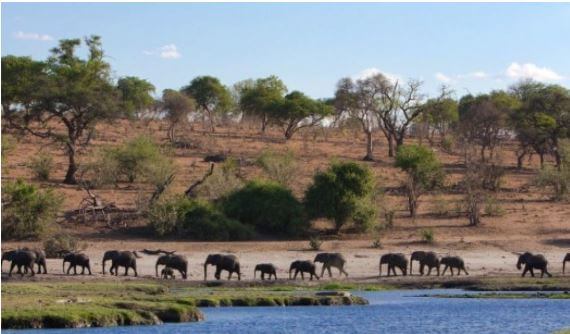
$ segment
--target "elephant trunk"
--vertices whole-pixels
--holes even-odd
[[[207,278],[207,267],[208,263],[206,263],[208,262],[204,263],[204,279],[206,282]]]
[[[254,271],[254,279],[256,279],[256,277],[257,267]]]
[[[155,266],[156,277],[158,277],[158,268],[159,264],[157,263]]]
[[[105,273],[105,265],[106,261],[107,260],[103,259],[102,264],[102,271],[104,275]]]
[[[65,265],[66,261],[64,259],[63,263],[62,268],[63,273],[65,273]]]

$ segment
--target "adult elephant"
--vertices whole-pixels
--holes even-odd
[[[21,271],[21,268],[24,267],[25,271],[30,271],[30,277],[35,275],[34,271],[34,267],[33,267],[36,262],[36,253],[32,251],[28,250],[17,250],[12,252],[6,256],[6,260],[11,261],[11,264],[8,276],[11,277],[14,267],[18,265],[18,272],[22,276],[24,276],[24,272]]]
[[[276,281],[277,279],[276,273],[277,269],[274,264],[268,263],[263,263],[261,264],[257,264],[254,269],[254,279],[256,278],[256,274],[259,270],[261,274],[261,280],[265,280],[265,275],[268,275],[270,280],[272,276],[273,276]]]
[[[19,249],[17,250],[9,250],[2,253],[1,260],[1,266],[3,266],[3,262],[6,261],[10,262],[11,263],[13,257],[16,252],[20,251]]]
[[[186,257],[182,255],[166,254],[168,255],[163,255],[158,258],[155,267],[156,275],[158,278],[159,274],[158,268],[161,264],[172,269],[178,270],[182,276],[183,280],[187,278],[188,261]]]
[[[316,268],[315,264],[311,261],[306,261],[298,260],[291,263],[289,271],[289,279],[291,279],[295,280],[298,274],[301,273],[301,277],[303,281],[304,279],[304,273],[306,273],[310,274],[310,280],[313,280],[313,277],[316,277],[317,280],[319,280],[319,277],[316,273]],[[294,276],[295,277],[291,278],[291,274],[293,270],[295,271]]]
[[[381,256],[379,264],[379,275],[381,278],[381,274],[382,264],[386,264],[388,268],[387,276],[390,276],[390,270],[394,274],[392,275],[397,276],[395,268],[399,268],[404,276],[407,276],[407,271],[408,261],[405,255],[401,253],[389,253]]]
[[[30,249],[24,246],[23,250],[31,251],[35,253],[36,257],[35,264],[37,264],[37,274],[42,274],[42,267],[43,269],[43,274],[47,274],[47,268],[46,255],[44,251],[40,249]]]
[[[548,262],[545,257],[541,254],[533,254],[529,252],[525,252],[519,256],[516,267],[519,271],[521,269],[523,264],[525,265],[522,273],[522,277],[525,277],[526,273],[530,271],[532,277],[534,277],[534,269],[541,270],[541,279],[546,273],[549,277],[553,276],[548,272],[547,268]]]
[[[133,269],[135,277],[139,276],[138,275],[136,267],[137,267],[136,263],[136,259],[141,257],[134,251],[118,251],[115,256],[111,258],[112,265],[110,269],[111,274],[115,274],[117,277],[119,267],[124,267],[125,271],[124,276],[127,276],[129,269]]]
[[[428,266],[428,271],[427,275],[430,275],[433,268],[436,268],[438,277],[440,274],[440,262],[439,258],[435,252],[418,251],[414,251],[411,255],[410,262],[410,276],[413,272],[412,265],[413,267],[413,261],[418,261],[420,266],[420,275],[424,275],[424,267]]]
[[[68,275],[70,274],[70,270],[73,268],[75,276],[77,273],[76,267],[78,266],[82,267],[81,275],[85,275],[85,269],[87,268],[89,275],[93,275],[90,268],[90,261],[89,257],[85,254],[81,253],[69,253],[64,255],[62,268],[64,273]],[[65,269],[65,263],[69,263],[68,268],[66,273]]]
[[[450,273],[452,277],[454,274],[452,269],[456,268],[458,272],[457,275],[459,276],[461,273],[461,271],[464,271],[466,275],[470,275],[469,274],[466,270],[465,266],[464,261],[461,257],[457,256],[446,256],[442,258],[440,262],[444,267],[442,274],[443,277],[448,268],[450,269]]]
[[[237,273],[238,280],[241,280],[241,276],[240,265],[238,258],[234,255],[218,254],[209,254],[204,264],[204,280],[207,280],[207,266],[210,265],[216,266],[215,278],[219,281],[222,270],[225,270],[229,272],[228,280],[231,280],[232,273]]]
[[[570,262],[570,253],[567,253],[564,258],[563,261],[563,273],[564,275],[565,271],[566,262]]]
[[[104,253],[102,261],[102,273],[105,274],[105,265],[107,261],[112,261],[112,259],[116,257],[120,252],[119,250],[109,250]],[[112,266],[109,273],[114,274]]]
[[[344,270],[344,266],[346,262],[345,258],[342,254],[338,253],[320,253],[315,256],[314,262],[317,263],[319,262],[323,264],[322,266],[321,277],[323,277],[326,268],[329,274],[329,277],[332,277],[331,267],[336,267],[339,271],[339,277],[343,274],[348,278],[348,273]]]

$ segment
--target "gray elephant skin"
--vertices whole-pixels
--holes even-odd
[[[24,276],[24,273],[21,269],[23,266],[27,274],[29,269],[30,276],[35,276],[34,269],[34,265],[36,262],[36,254],[34,251],[26,250],[17,250],[13,251],[5,252],[8,254],[2,256],[2,260],[6,260],[11,262],[11,264],[8,276],[10,277],[15,266],[18,266],[18,273],[22,276]]]
[[[462,258],[457,256],[447,256],[442,258],[440,262],[444,267],[442,274],[443,277],[448,268],[449,268],[451,276],[455,275],[454,274],[453,269],[456,268],[457,270],[457,275],[460,275],[462,270],[466,275],[470,275],[469,274],[466,270],[464,262]]]
[[[381,256],[379,264],[379,276],[381,276],[382,269],[382,265],[386,264],[388,268],[387,276],[390,276],[390,272],[392,272],[394,276],[398,276],[397,275],[395,268],[399,268],[402,273],[405,277],[407,274],[408,261],[405,255],[401,253],[389,253]]]
[[[565,271],[566,262],[570,262],[570,253],[567,253],[564,258],[563,261],[563,273],[564,275]]]
[[[549,277],[553,276],[548,272],[547,268],[548,262],[545,257],[541,254],[533,254],[529,252],[525,252],[519,256],[516,267],[519,271],[524,263],[524,268],[521,276],[525,277],[526,273],[530,271],[531,276],[534,277],[534,269],[541,270],[541,279],[546,273]]]
[[[304,273],[306,273],[310,274],[310,280],[314,280],[313,279],[314,276],[319,281],[319,277],[316,273],[316,268],[315,264],[311,261],[306,261],[298,260],[291,263],[289,271],[289,279],[291,279],[295,280],[298,274],[301,273],[301,277],[303,281],[304,279]],[[291,278],[291,274],[294,269],[295,272],[293,278]]]
[[[322,263],[321,277],[323,277],[326,268],[329,274],[329,277],[332,277],[331,267],[336,267],[339,271],[339,277],[343,274],[348,278],[348,273],[344,270],[344,266],[346,263],[346,259],[342,254],[338,253],[320,253],[315,256],[314,263]]]
[[[169,267],[166,267],[161,270],[161,277],[164,279],[175,279],[174,269],[173,271],[173,269]]]
[[[129,269],[133,269],[135,278],[138,276],[137,270],[136,259],[139,258],[138,254],[134,251],[109,251],[104,254],[103,263],[103,272],[104,270],[104,264],[106,260],[111,260],[111,264],[110,273],[117,276],[119,267],[124,267],[125,271],[124,276],[128,276]]]
[[[110,261],[118,255],[120,251],[118,250],[109,250],[104,253],[102,261],[102,273],[105,274],[105,265],[107,261]],[[111,275],[112,274],[114,274],[113,269],[112,267],[110,270]]]
[[[273,276],[275,280],[277,280],[276,271],[277,271],[276,266],[270,263],[263,263],[261,264],[257,264],[254,269],[254,279],[256,278],[256,274],[258,271],[261,272],[261,280],[265,280],[265,275],[269,275],[269,280]]]
[[[178,270],[180,273],[183,279],[187,279],[188,261],[186,257],[182,255],[167,254],[159,257],[156,262],[155,269],[156,276],[158,277],[158,270],[159,266],[163,265],[174,270]]]
[[[85,269],[87,268],[89,275],[93,275],[90,268],[90,261],[89,257],[85,254],[81,253],[69,253],[65,255],[64,254],[62,268],[64,273],[68,275],[70,274],[70,271],[73,267],[74,275],[78,274],[76,269],[78,265],[82,268],[81,275],[85,275]],[[65,269],[65,263],[69,263],[68,268],[66,273]]]
[[[221,276],[221,272],[224,270],[229,271],[228,280],[231,280],[232,274],[237,272],[238,280],[241,280],[241,276],[240,263],[238,259],[235,255],[217,254],[209,254],[204,264],[204,280],[207,280],[207,266],[212,265],[216,267],[215,277],[218,281]]]
[[[427,277],[429,275],[434,267],[437,271],[437,275],[440,276],[440,262],[439,258],[435,252],[418,251],[414,251],[411,255],[410,260],[410,275],[414,274],[412,269],[414,261],[418,261],[420,266],[420,275],[424,275],[424,269],[427,265],[428,269]]]

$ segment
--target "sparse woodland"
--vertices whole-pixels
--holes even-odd
[[[113,79],[100,38],[94,36],[84,39],[62,40],[45,61],[13,56],[2,56],[2,234],[4,239],[60,240],[63,233],[83,236],[113,231],[124,235],[191,240],[244,240],[322,237],[388,238],[395,228],[433,243],[446,226],[462,227],[461,233],[474,234],[481,226],[535,221],[534,212],[569,212],[570,162],[570,89],[530,81],[520,82],[505,90],[474,96],[458,96],[444,87],[436,96],[427,96],[420,81],[395,82],[380,74],[358,80],[340,78],[333,98],[317,100],[289,87],[276,76],[246,80],[230,85],[210,76],[190,78],[187,86],[157,92],[150,82],[133,76]],[[78,56],[80,46],[88,49],[87,57]]]

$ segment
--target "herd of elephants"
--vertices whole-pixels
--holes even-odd
[[[397,275],[397,268],[405,277],[408,273],[412,274],[412,262],[419,262],[419,272],[422,276],[426,267],[428,276],[435,270],[438,276],[444,275],[448,269],[452,277],[456,268],[458,276],[463,272],[468,275],[463,258],[456,256],[445,256],[440,258],[436,253],[427,251],[414,251],[409,260],[403,253],[388,253],[381,256],[379,263],[379,276],[382,276],[382,265],[388,266],[386,276]],[[310,279],[323,277],[325,269],[332,278],[331,267],[337,268],[340,276],[349,274],[345,271],[346,258],[340,253],[320,253],[312,260],[298,260],[291,263],[289,270],[289,279],[296,279],[299,273],[304,281],[304,274],[310,275]],[[28,274],[34,276],[34,265],[37,265],[37,273],[47,274],[46,257],[44,250],[23,248],[2,252],[2,264],[6,261],[11,262],[9,273],[10,277],[16,265],[20,275]],[[175,279],[174,270],[178,271],[183,279],[187,279],[188,261],[184,255],[174,254],[176,251],[150,250],[146,249],[140,252],[150,255],[159,255],[155,267],[155,276],[159,276],[159,266],[163,266],[159,277],[166,279]],[[125,268],[124,275],[128,275],[130,268],[137,277],[137,259],[141,256],[135,251],[127,251],[111,250],[104,253],[102,261],[102,271],[105,275],[105,263],[111,261],[109,272],[114,275],[118,275],[119,268]],[[240,260],[234,255],[228,254],[209,254],[204,264],[204,280],[207,279],[207,265],[215,266],[216,270],[214,276],[218,281],[221,277],[221,271],[229,272],[228,281],[234,273],[241,280]],[[542,254],[534,254],[527,252],[518,255],[517,269],[523,269],[523,277],[529,272],[534,278],[534,270],[541,270],[541,276],[552,276],[547,269],[548,262]],[[63,260],[63,272],[69,274],[73,267],[73,273],[77,275],[77,266],[82,268],[81,274],[85,274],[85,270],[91,275],[90,259],[85,253],[66,252],[62,254]],[[277,279],[277,267],[269,262],[255,265],[254,276],[260,271],[262,281],[265,277]],[[565,270],[566,262],[570,262],[570,252],[563,258],[563,274]],[[316,263],[323,263],[320,277],[316,271]],[[439,273],[442,265],[444,270]],[[67,272],[64,266],[68,264]]]

